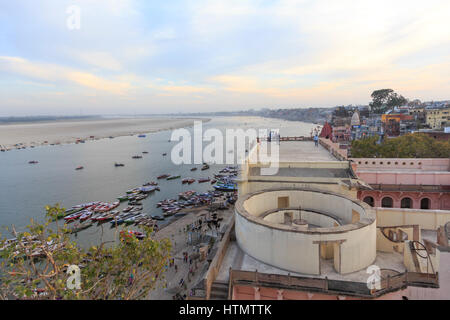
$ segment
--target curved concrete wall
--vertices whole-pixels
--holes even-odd
[[[281,190],[266,192],[258,192],[256,193],[243,203],[244,209],[251,215],[257,217],[269,210],[276,209],[278,204],[278,197],[289,197],[289,207],[292,208],[312,209],[328,213],[339,218],[346,224],[350,224],[352,221],[352,209],[359,213],[361,218],[367,218],[368,216],[365,210],[361,205],[356,203],[352,200],[335,194],[321,191],[309,191],[287,190]]]
[[[335,194],[305,190],[269,190],[248,195],[239,200],[236,205],[236,217],[235,228],[237,241],[240,247],[249,255],[267,264],[294,272],[316,275],[320,274],[320,243],[333,243],[338,249],[333,251],[339,255],[337,262],[339,271],[343,274],[357,271],[363,269],[372,264],[376,257],[376,220],[372,209],[360,202],[351,200]],[[279,196],[289,196],[291,208],[303,203],[302,207],[308,204],[311,208],[338,216],[349,224],[331,228],[305,228],[278,224],[265,221],[257,216],[277,208],[277,200]],[[359,222],[351,223],[353,209],[362,216]]]

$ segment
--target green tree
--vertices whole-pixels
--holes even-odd
[[[150,236],[153,231],[149,228],[144,228],[147,235],[142,241],[127,233],[120,233],[116,227],[116,240],[112,243],[101,242],[98,246],[93,246],[86,249],[80,247],[70,239],[68,226],[59,224],[57,218],[65,210],[57,205],[53,207],[47,206],[47,220],[42,225],[32,220],[26,232],[17,233],[13,226],[11,230],[15,237],[15,241],[0,240],[0,299],[18,298],[37,299],[143,299],[157,286],[158,280],[164,278],[164,270],[170,258],[171,242],[167,239],[159,241],[154,239]],[[67,287],[67,280],[69,276],[66,272],[70,265],[75,265],[79,267],[81,272],[81,288],[72,290]],[[56,228],[50,226],[56,223]]]
[[[391,89],[381,89],[379,90],[375,90],[371,95],[373,101],[369,104],[373,113],[381,114],[392,108],[404,105],[409,101],[401,95],[396,93]]]
[[[351,153],[353,158],[370,158],[374,157],[383,158],[450,158],[450,141],[438,141],[425,134],[419,133],[409,134],[395,138],[387,139],[380,144],[377,145],[378,137],[372,137],[360,140],[353,141],[351,147]]]

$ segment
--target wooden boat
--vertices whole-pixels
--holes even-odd
[[[237,187],[235,185],[231,184],[219,184],[214,186],[214,188],[217,190],[228,192],[230,192],[237,191]]]
[[[210,178],[206,178],[204,179],[200,179],[199,178],[198,183],[203,183],[211,181],[210,180]]]
[[[159,176],[158,175],[157,179],[165,179],[171,176],[168,174],[164,174]]]
[[[211,184],[214,184],[218,181],[214,179],[215,180],[211,180]]]
[[[172,180],[181,178],[181,176],[179,175],[175,176],[171,176],[166,179],[168,180]]]
[[[195,168],[191,168],[190,171],[195,171],[199,168],[193,167]]]
[[[208,169],[211,167],[207,164],[204,164],[201,169],[203,171]]]
[[[130,211],[135,207],[131,206],[128,206],[128,207],[122,210],[122,211],[126,213]]]
[[[81,170],[85,168],[82,166],[77,167],[75,170]]]
[[[82,216],[86,211],[85,210],[81,210],[83,211],[76,212],[65,217],[64,216],[64,220],[68,222],[76,220]]]
[[[81,215],[79,219],[81,220],[79,221],[84,221],[90,218],[93,214],[93,212],[92,211],[88,211],[86,212],[82,215]]]

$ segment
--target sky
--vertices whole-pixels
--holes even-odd
[[[278,1],[262,0],[23,0],[6,1],[0,0],[0,116],[43,115],[163,113],[216,111],[268,108],[322,107],[352,104],[368,104],[372,90],[391,88],[408,98],[425,101],[450,99],[450,0],[376,0],[282,0]]]

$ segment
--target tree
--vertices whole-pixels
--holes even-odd
[[[373,113],[381,114],[392,108],[406,104],[409,101],[401,95],[397,94],[391,89],[383,89],[374,91],[371,95],[373,101],[369,104]]]
[[[46,206],[47,220],[43,225],[31,220],[26,232],[17,233],[13,226],[12,231],[16,239],[8,241],[4,238],[0,242],[0,299],[16,298],[39,299],[143,299],[156,287],[158,279],[163,279],[165,268],[170,258],[171,242],[167,239],[156,241],[150,235],[153,231],[149,228],[144,228],[147,236],[140,240],[128,233],[119,233],[117,228],[114,243],[106,243],[102,241],[99,245],[85,249],[70,240],[69,235],[70,231],[66,225],[61,226],[56,218],[56,230],[50,227],[55,218],[61,215],[64,210],[57,205],[53,207]],[[72,266],[78,266],[80,271],[80,284],[79,288],[70,289],[66,284],[69,276],[66,272]]]
[[[409,134],[395,138],[387,139],[382,143],[378,145],[377,144],[378,137],[372,137],[360,140],[353,140],[351,147],[351,153],[354,158],[370,158],[374,157],[383,158],[450,158],[450,141],[438,141],[425,134],[416,133],[414,134]]]

